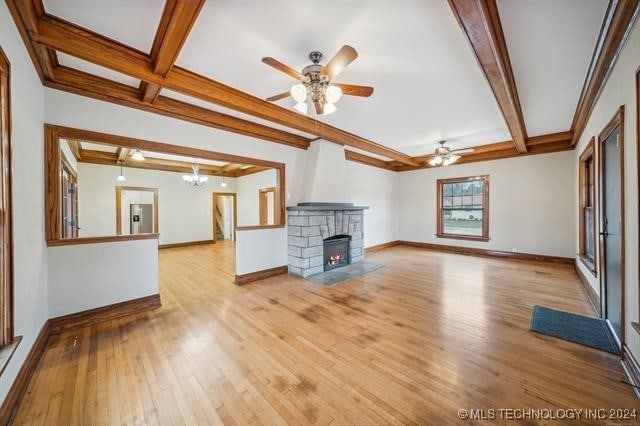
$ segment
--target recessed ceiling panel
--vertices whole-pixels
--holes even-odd
[[[297,81],[260,62],[262,57],[271,56],[298,70],[309,64],[308,53],[317,49],[325,55],[324,64],[345,44],[353,46],[360,55],[335,81],[339,82],[373,86],[376,92],[369,98],[343,96],[337,105],[339,111],[320,120],[387,146],[414,155],[430,152],[438,139],[464,139],[469,146],[511,139],[490,88],[475,59],[471,49],[446,1],[370,1],[369,2],[281,1],[218,1],[206,3],[178,59],[178,65],[263,98],[287,91]],[[294,100],[287,98],[278,103],[291,108]]]
[[[58,59],[60,65],[62,65],[82,71],[133,87],[138,87],[140,82],[140,81],[127,75],[108,69],[63,53],[57,53]]]
[[[158,25],[161,17],[165,2],[161,0],[134,0],[128,1],[124,0],[45,0],[44,4],[46,12],[54,15],[132,47],[147,53],[150,52]]]
[[[565,131],[570,128],[579,97],[608,3],[606,0],[517,0],[498,0],[498,7],[513,70],[527,130],[529,136]]]

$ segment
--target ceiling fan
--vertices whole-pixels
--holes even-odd
[[[472,148],[463,149],[452,151],[450,147],[445,146],[446,140],[442,140],[438,142],[440,146],[436,148],[434,153],[428,163],[431,167],[442,166],[447,166],[454,163],[462,157],[459,154],[469,153],[475,150]]]
[[[300,82],[292,87],[289,91],[267,98],[267,101],[273,102],[290,96],[296,101],[295,110],[307,115],[308,103],[313,103],[317,115],[331,114],[337,110],[335,104],[343,94],[352,96],[369,97],[373,92],[373,87],[338,83],[333,82],[334,78],[340,74],[347,66],[357,58],[358,54],[353,47],[345,45],[338,52],[325,66],[320,64],[323,54],[317,51],[310,52],[309,57],[312,63],[304,68],[299,72],[271,57],[262,57],[262,62],[292,77]]]

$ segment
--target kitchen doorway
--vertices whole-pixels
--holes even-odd
[[[116,235],[125,235],[158,233],[158,189],[146,187],[116,186]]]

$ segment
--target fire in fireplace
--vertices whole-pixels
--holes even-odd
[[[326,271],[350,264],[350,260],[349,249],[351,237],[348,235],[341,234],[330,237],[324,240],[323,244],[324,262],[324,271]]]

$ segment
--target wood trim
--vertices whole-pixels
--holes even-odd
[[[237,155],[165,143],[134,138],[130,137],[61,126],[46,123],[46,127],[53,130],[58,138],[73,138],[98,143],[141,150],[171,154],[189,157],[233,163],[248,164],[270,168],[278,168],[286,166],[282,163],[264,160]]]
[[[355,147],[411,165],[417,165],[410,156],[366,139],[256,97],[179,67],[173,67],[164,78],[153,72],[151,61],[148,55],[56,17],[46,14],[38,19],[38,33],[32,34],[33,40],[45,46],[141,80],[150,83],[157,84],[172,90],[243,113],[321,137],[326,140],[336,143]]]
[[[578,280],[584,292],[588,299],[598,316],[602,317],[601,304],[600,298],[593,289],[585,275],[583,274],[576,261],[575,260],[574,267]]]
[[[411,241],[400,240],[398,244],[406,246],[448,252],[465,255],[496,257],[511,259],[515,260],[538,261],[553,262],[557,263],[574,264],[574,258],[526,253],[519,252],[515,253],[505,251],[466,247],[455,246]]]
[[[122,204],[121,200],[122,196],[122,191],[130,191],[153,192],[153,208],[154,206],[153,217],[154,222],[153,229],[153,234],[159,234],[159,215],[158,190],[157,188],[145,187],[123,186],[118,185],[115,187],[116,195],[116,235],[133,235],[131,234],[122,234],[122,217],[121,210]],[[140,234],[132,234],[136,236]]]
[[[288,266],[285,265],[277,267],[254,272],[235,276],[235,285],[242,285],[257,281],[266,279],[271,277],[288,273]]]
[[[437,222],[436,237],[440,238],[466,240],[486,242],[490,240],[489,235],[489,225],[490,215],[489,210],[490,182],[488,174],[479,176],[441,179],[437,179],[437,199],[436,203],[437,207],[436,216]],[[469,182],[470,181],[483,180],[483,199],[482,236],[451,234],[445,233],[443,228],[442,213],[442,195],[443,197],[442,189],[444,184]]]
[[[638,209],[637,214],[637,228],[640,223],[640,65],[636,71],[636,160],[637,194],[637,205]],[[640,277],[640,229],[639,231],[637,248],[638,252],[638,265],[637,276]],[[640,308],[640,287],[638,290],[638,305]],[[640,334],[640,325],[636,329]],[[639,373],[638,377],[640,377]]]
[[[0,347],[14,343],[14,285],[13,252],[13,241],[12,164],[12,144],[11,140],[12,128],[11,101],[11,68],[10,63],[4,52],[0,47],[0,185],[0,209],[2,213],[0,221]]]
[[[623,344],[621,354],[621,362],[626,374],[630,381],[635,387],[633,390],[636,396],[636,397],[640,398],[640,364],[633,354],[629,347],[625,344]]]
[[[79,312],[67,315],[56,317],[49,320],[49,327],[51,335],[59,334],[72,329],[88,326],[107,321],[157,308],[161,306],[161,302],[160,293],[148,296],[129,300]]]
[[[625,182],[624,175],[625,171],[624,164],[624,114],[625,108],[622,104],[609,122],[598,136],[597,143],[598,179],[598,211],[599,231],[603,232],[603,209],[605,205],[604,192],[604,162],[603,145],[609,135],[617,129],[619,129],[620,160],[620,180],[621,194],[620,198],[621,226],[621,266],[620,270],[621,286],[621,329],[619,338],[622,346],[625,342],[625,239]],[[600,296],[602,317],[606,319],[606,296],[605,286],[606,276],[606,250],[603,235],[599,234],[599,260],[600,282]]]
[[[126,241],[131,241],[153,239],[158,239],[160,234],[154,233],[149,233],[147,234],[121,235],[111,236],[82,237],[78,238],[59,239],[47,241],[47,247],[69,246],[72,245],[91,244],[106,243]]]
[[[22,336],[14,336],[12,341],[0,348],[0,376],[1,376],[12,357],[16,350],[22,340]]]
[[[610,0],[588,70],[574,115],[571,126],[573,133],[571,145],[575,146],[580,139],[599,96],[611,72],[637,17],[640,6],[640,1],[636,0],[615,1]]]
[[[259,226],[264,226],[268,225],[268,208],[267,199],[265,198],[268,193],[273,193],[274,213],[274,224],[279,224],[276,192],[277,188],[275,187],[270,187],[266,188],[260,188],[258,191],[259,218]]]
[[[212,238],[212,240],[210,240],[190,241],[177,243],[163,244],[158,246],[159,249],[175,248],[192,246],[199,245],[203,245],[214,244],[215,242]]]
[[[149,112],[225,131],[243,135],[267,141],[274,142],[301,149],[308,149],[310,142],[309,138],[249,121],[230,115],[194,105],[168,97],[160,95],[155,98],[152,104],[140,99],[139,90],[135,88],[84,72],[63,66],[59,66],[54,69],[54,79],[47,81],[43,84],[47,87]]]
[[[578,175],[579,189],[579,256],[581,260],[589,269],[592,274],[597,278],[597,254],[595,245],[598,240],[598,233],[597,229],[598,217],[597,194],[596,181],[598,180],[597,173],[597,166],[595,152],[595,138],[592,138],[586,146],[580,156],[578,165],[579,169],[579,177]],[[589,190],[587,183],[588,178],[584,166],[587,161],[591,161],[591,165],[593,174],[593,183],[592,205],[593,211],[593,226],[591,230],[585,230],[584,211]],[[594,260],[592,264],[586,257],[586,232],[592,232],[594,247]]]
[[[46,347],[49,337],[49,321],[46,321],[42,327],[9,390],[0,408],[0,424],[5,425],[10,424],[17,411],[21,400],[26,392],[31,379],[42,356]]]
[[[526,140],[527,135],[515,81],[497,7],[495,0],[449,0],[449,4],[474,52],[476,58],[493,92],[514,142],[515,147],[519,153],[527,152]]]
[[[236,241],[237,221],[237,194],[234,192],[212,192],[212,202],[214,211],[212,217],[213,215],[213,243],[215,244],[217,241],[216,231],[217,217],[215,213],[216,205],[216,198],[218,197],[229,196],[233,197],[233,218],[234,222],[233,231],[234,233],[233,240]]]
[[[114,166],[120,166],[145,170],[156,170],[188,174],[192,173],[193,162],[163,159],[164,158],[156,158],[146,155],[144,161],[136,161],[127,156],[121,160],[122,152],[128,150],[119,146],[117,150],[122,150],[120,154],[117,152],[113,153],[95,150],[90,150],[86,149],[82,151],[83,156],[80,162],[91,164]],[[261,166],[252,166],[244,169],[238,168],[231,171],[224,171],[224,167],[205,164],[199,164],[199,171],[200,175],[235,177],[239,177],[267,170],[269,169]]]
[[[274,225],[265,225],[245,226],[238,226],[235,231],[250,231],[254,230],[271,229],[283,228],[286,226],[283,224],[278,224]]]
[[[400,241],[395,240],[397,241],[391,241],[371,246],[364,249],[365,254],[371,254],[400,244]]]

